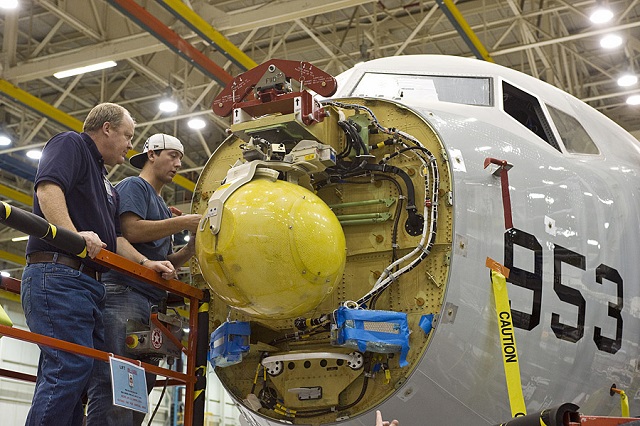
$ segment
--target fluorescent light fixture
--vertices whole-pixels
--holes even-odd
[[[615,34],[608,34],[601,39],[600,42],[601,47],[608,49],[610,49],[618,47],[622,44],[622,40],[623,41],[621,37]]]
[[[42,152],[41,150],[29,150],[31,151],[27,151],[26,154],[27,157],[35,160],[39,160],[41,158]]]
[[[0,275],[3,277],[9,277],[11,276],[9,272],[5,271],[0,271]]]
[[[175,112],[178,108],[178,106],[176,102],[170,99],[165,99],[160,102],[159,107],[160,111],[165,112]]]
[[[12,242],[16,242],[25,241],[29,239],[29,237],[28,235],[24,235],[26,236],[15,237],[11,239]]]
[[[118,64],[114,61],[109,61],[86,66],[59,72],[53,74],[56,78],[60,79],[76,75],[108,68],[114,67]]]
[[[196,130],[202,129],[207,126],[206,125],[205,121],[200,118],[193,118],[187,122],[189,128]]]
[[[590,19],[593,23],[598,24],[605,23],[609,21],[613,18],[613,12],[609,9],[605,7],[600,7],[595,9],[590,16]]]
[[[18,0],[0,0],[0,8],[9,10],[12,9],[16,9],[18,6]]]
[[[638,77],[636,75],[630,74],[625,74],[618,78],[617,83],[619,86],[624,87],[635,85],[638,81]]]
[[[640,95],[632,95],[627,98],[626,103],[630,105],[640,105]]]
[[[11,144],[11,140],[8,136],[4,135],[0,135],[0,146],[7,146]]]
[[[184,241],[187,242],[190,240],[190,236],[188,234],[184,236]]]

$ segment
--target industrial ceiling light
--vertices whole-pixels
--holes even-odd
[[[30,150],[26,152],[26,156],[31,159],[38,160],[41,158],[42,154],[41,150]]]
[[[3,277],[9,277],[11,276],[9,272],[5,271],[1,271],[0,274]]]
[[[0,134],[0,146],[6,146],[10,145],[12,141],[11,140],[8,136],[4,134]]]
[[[622,44],[622,37],[619,36],[615,34],[608,34],[601,39],[600,42],[601,47],[608,49],[612,49],[618,47]]]
[[[617,84],[622,87],[626,87],[634,85],[638,82],[638,78],[637,76],[633,74],[628,73],[619,77],[617,81]]]
[[[178,107],[177,103],[171,99],[162,99],[158,106],[160,111],[165,112],[173,112],[177,111]]]
[[[56,78],[60,79],[76,75],[109,68],[114,67],[118,64],[114,61],[108,61],[100,63],[94,64],[82,67],[74,68],[69,70],[58,72],[53,74]]]
[[[8,10],[15,9],[18,7],[18,0],[0,0],[0,8]]]
[[[12,242],[16,242],[25,241],[29,239],[29,237],[28,235],[24,235],[26,236],[15,237],[11,239]]]
[[[590,18],[591,21],[596,24],[600,24],[605,23],[609,21],[613,18],[613,12],[606,6],[599,6],[591,13]]]
[[[205,121],[203,119],[199,118],[193,118],[188,121],[188,127],[192,129],[197,130],[203,129],[206,125]]]
[[[632,95],[627,98],[626,103],[630,105],[640,105],[640,95]]]

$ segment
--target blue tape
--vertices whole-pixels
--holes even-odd
[[[433,319],[434,315],[432,314],[428,314],[422,316],[419,322],[419,326],[424,332],[427,336],[429,334],[433,327]]]
[[[211,334],[210,343],[210,348],[208,356],[210,364],[214,367],[224,367],[241,362],[244,355],[249,352],[250,322],[226,322],[221,325]]]
[[[401,352],[399,363],[402,368],[408,365],[406,359],[409,349],[409,329],[406,313],[399,312],[341,308],[336,311],[336,324],[338,328],[336,343],[340,345],[356,348],[362,352],[389,353]],[[394,333],[371,330],[365,330],[365,323],[387,323],[393,324]]]

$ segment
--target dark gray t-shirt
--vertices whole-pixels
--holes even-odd
[[[128,177],[115,186],[120,198],[119,215],[129,212],[133,213],[144,220],[163,220],[171,217],[171,213],[164,201],[147,181],[139,177]],[[103,274],[102,281],[106,284],[120,284],[127,285],[148,296],[154,301],[158,301],[166,296],[165,291],[131,277],[112,271]],[[136,243],[132,246],[150,260],[166,260],[168,255],[172,253],[172,236],[145,243]]]

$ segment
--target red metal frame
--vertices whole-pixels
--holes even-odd
[[[190,302],[188,347],[184,351],[187,357],[187,374],[178,372],[119,356],[114,357],[139,364],[147,371],[167,378],[168,383],[172,385],[179,384],[186,385],[184,424],[191,425],[193,421],[193,402],[195,398],[196,366],[195,354],[198,333],[197,320],[199,302],[205,297],[203,291],[180,281],[162,279],[158,273],[123,257],[103,249],[93,261],[117,271],[131,276],[177,295],[188,298]],[[5,336],[86,356],[102,361],[108,362],[112,354],[61,340],[48,337],[17,328],[0,325],[0,336]],[[27,381],[35,381],[35,377],[27,374],[0,369],[0,376]],[[7,281],[2,280],[3,288],[19,294],[18,280]]]

